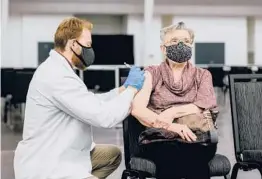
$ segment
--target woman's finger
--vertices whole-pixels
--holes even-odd
[[[191,130],[188,132],[188,135],[192,141],[196,141],[197,137]]]
[[[180,137],[184,140],[185,140],[185,137],[182,131],[178,131],[180,132],[177,132]]]
[[[189,136],[189,133],[185,131],[183,133],[185,137],[186,140],[190,142],[192,141]]]
[[[185,130],[187,134],[187,135],[190,139],[192,141],[196,141],[197,136],[191,131],[191,128],[190,130],[187,126]]]
[[[194,141],[197,139],[197,136],[193,133],[191,129],[187,128],[188,133],[191,139]]]

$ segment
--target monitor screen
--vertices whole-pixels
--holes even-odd
[[[224,64],[225,62],[225,44],[223,43],[195,43],[195,63],[198,64]]]
[[[95,54],[95,60],[94,65],[121,65],[125,62],[129,64],[134,64],[134,50],[133,45],[134,47],[133,40],[133,36],[127,35],[93,35],[92,38],[92,44]]]

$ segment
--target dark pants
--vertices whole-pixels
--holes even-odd
[[[217,146],[215,145],[204,146],[200,144],[189,144],[178,142],[167,142],[165,143],[155,143],[144,145],[141,149],[139,156],[146,158],[152,161],[156,164],[157,171],[156,172],[156,178],[161,179],[174,179],[183,177],[187,179],[210,179],[209,169],[208,165],[209,161],[213,158],[216,152]]]

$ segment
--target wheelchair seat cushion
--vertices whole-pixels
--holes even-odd
[[[153,176],[155,176],[156,170],[156,165],[151,161],[147,159],[145,159],[138,157],[132,157],[130,161],[130,168],[133,170],[135,170],[149,173],[150,174]]]
[[[246,162],[255,162],[262,163],[262,150],[245,150],[242,152],[243,156],[243,161]]]
[[[231,165],[230,162],[227,157],[224,156],[219,154],[216,154],[213,159],[209,162],[210,176],[224,176],[228,175],[231,169]],[[152,161],[138,157],[132,157],[130,161],[130,168],[133,170],[135,170],[149,173],[150,174],[154,177],[156,173],[156,165]]]
[[[223,176],[228,175],[231,169],[231,166],[230,162],[228,158],[222,155],[218,154],[216,154],[213,159],[209,162],[210,176]]]

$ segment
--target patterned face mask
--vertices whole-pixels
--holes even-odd
[[[174,45],[166,46],[166,54],[167,58],[173,61],[178,63],[182,63],[187,61],[190,60],[190,59],[192,55],[192,48],[186,45],[182,42],[178,42],[180,43]]]

